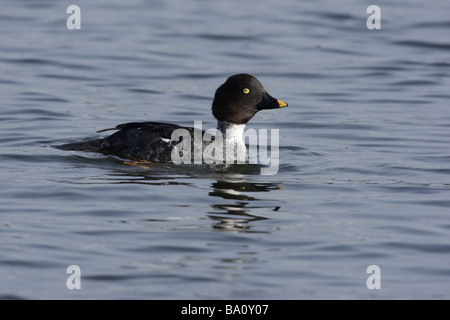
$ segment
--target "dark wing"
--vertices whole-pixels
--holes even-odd
[[[117,132],[103,139],[99,139],[81,142],[71,143],[56,147],[63,150],[95,151],[118,156],[135,160],[146,160],[156,162],[166,162],[171,161],[171,152],[174,146],[181,142],[179,141],[171,141],[173,131],[180,129],[186,129],[193,137],[194,128],[180,126],[173,124],[157,122],[132,122],[121,124],[113,128],[101,130],[99,132],[111,130],[118,130]]]
[[[123,157],[138,160],[146,160],[156,162],[167,162],[171,160],[171,154],[172,148],[180,141],[171,141],[172,132],[178,129],[186,129],[193,135],[194,129],[172,124],[156,122],[133,122],[118,125],[115,129],[119,131],[104,139],[97,149],[104,153],[117,155]]]

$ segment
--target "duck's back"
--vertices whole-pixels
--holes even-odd
[[[171,154],[173,147],[179,143],[179,141],[172,141],[171,138],[174,131],[178,129],[184,129],[189,131],[192,136],[194,129],[172,124],[156,122],[133,122],[131,123],[121,124],[114,128],[102,130],[100,132],[111,130],[118,130],[117,132],[106,138],[77,143],[72,143],[59,146],[60,149],[67,150],[90,151],[97,151],[107,154],[111,154],[126,158],[137,160],[146,160],[154,162],[166,162],[171,160]]]

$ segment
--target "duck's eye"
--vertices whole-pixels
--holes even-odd
[[[249,94],[250,93],[250,89],[246,88],[244,88],[243,91],[244,94]]]

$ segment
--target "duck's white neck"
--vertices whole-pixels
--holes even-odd
[[[246,125],[244,124],[237,124],[226,122],[218,121],[217,129],[222,133],[224,149],[224,158],[227,163],[234,162],[240,163],[244,163],[248,160],[247,151],[244,140],[244,133]]]

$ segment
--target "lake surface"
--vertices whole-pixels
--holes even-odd
[[[0,299],[450,299],[450,3],[443,1],[413,1],[379,2],[350,0],[338,5],[332,1],[132,1],[3,1],[0,20]],[[112,156],[54,149],[58,144],[103,136],[95,131],[132,121],[164,121],[190,126],[201,120],[205,129],[216,127],[210,108],[215,89],[230,75],[244,72],[254,74],[272,95],[290,104],[288,108],[259,112],[247,128],[279,129],[280,163],[277,175],[262,175],[251,167],[221,171],[199,166],[160,165],[131,166]],[[74,4],[81,8],[81,30],[69,30],[66,26],[67,6]],[[381,9],[381,29],[367,29],[367,6],[377,3]],[[79,265],[81,289],[69,290],[66,282],[72,274],[66,272],[69,265]],[[368,289],[367,281],[380,284],[382,289]],[[377,265],[379,272],[366,272],[370,265]]]

